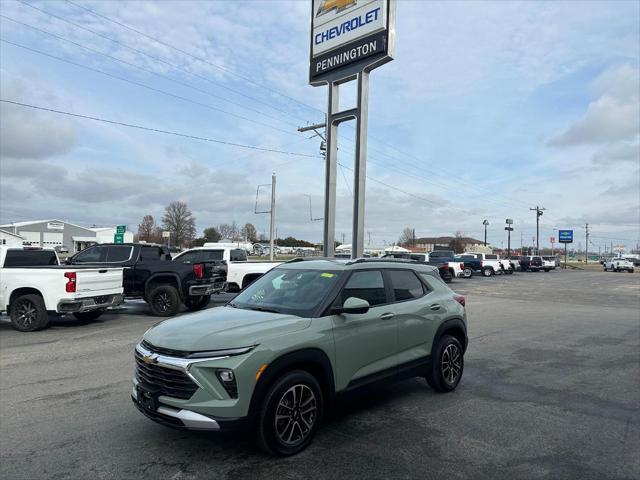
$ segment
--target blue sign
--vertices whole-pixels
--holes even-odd
[[[573,230],[559,230],[558,233],[558,238],[560,243],[573,243]]]

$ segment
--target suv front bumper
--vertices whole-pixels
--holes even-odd
[[[57,306],[57,313],[72,313],[85,312],[110,307],[117,306],[123,303],[123,294],[110,294],[112,295],[95,296],[82,298],[61,300]]]

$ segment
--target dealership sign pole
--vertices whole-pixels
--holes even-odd
[[[558,239],[559,243],[564,243],[565,249],[564,260],[564,268],[567,268],[567,243],[573,243],[573,230],[558,230]]]
[[[309,83],[314,86],[328,85],[328,100],[326,136],[325,204],[323,242],[325,256],[333,256],[335,249],[335,223],[338,126],[341,122],[356,120],[356,126],[353,204],[352,259],[364,255],[364,213],[365,199],[369,74],[371,70],[392,60],[395,46],[395,0],[312,0]],[[351,81],[357,81],[357,103],[355,108],[339,111],[339,86]]]

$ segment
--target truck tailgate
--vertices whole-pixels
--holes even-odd
[[[76,270],[76,292],[80,294],[95,294],[122,293],[123,281],[123,268],[93,268],[91,269],[80,269]]]

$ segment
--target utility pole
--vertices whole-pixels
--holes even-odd
[[[271,200],[270,223],[270,261],[274,261],[274,246],[275,224],[276,195],[276,177],[275,173],[272,174],[271,195]]]
[[[585,225],[586,237],[585,256],[585,264],[589,263],[588,262],[589,234],[589,225],[587,222]]]
[[[413,228],[412,233],[412,246],[415,248],[416,243],[415,228]]]
[[[530,208],[531,211],[536,211],[536,255],[539,255],[539,218],[543,215],[543,211],[547,209],[543,207],[536,206],[535,208]]]
[[[487,242],[487,227],[489,224],[488,220],[486,218],[484,221],[483,219],[484,231],[484,245],[486,248]]]

